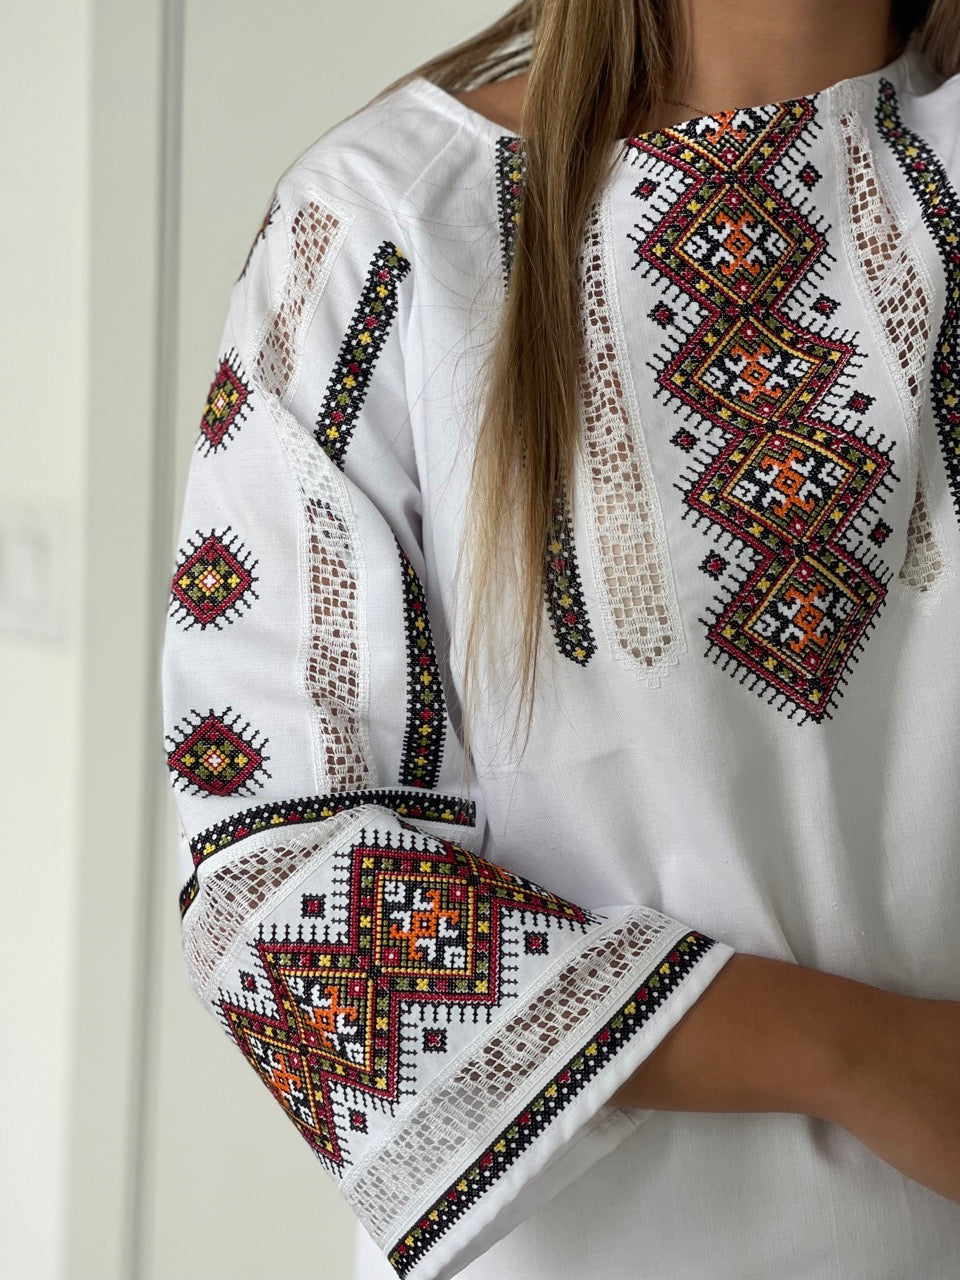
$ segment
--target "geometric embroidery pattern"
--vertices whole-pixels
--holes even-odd
[[[503,284],[506,291],[512,264],[515,240],[522,207],[524,169],[523,164],[523,143],[521,138],[504,135],[497,139],[496,150],[497,178],[496,184]]]
[[[205,535],[199,531],[190,539],[177,564],[173,575],[170,601],[175,607],[172,617],[178,622],[185,621],[187,631],[197,624],[204,630],[211,623],[220,630],[222,621],[234,621],[252,602],[250,597],[259,598],[252,584],[259,579],[252,573],[257,561],[252,564],[237,540],[226,538],[231,526],[227,526],[219,535],[215,528]]]
[[[407,659],[407,721],[403,743],[399,782],[402,787],[436,788],[444,748],[445,703],[423,586],[407,555],[397,539],[396,543],[402,570]]]
[[[557,646],[564,656],[581,665],[585,665],[596,650],[596,644],[587,615],[574,548],[572,521],[563,500],[554,502],[547,547],[545,573],[548,610]]]
[[[656,224],[635,238],[638,267],[690,298],[696,316],[657,363],[657,392],[708,423],[719,446],[687,474],[684,514],[741,543],[753,558],[741,581],[724,590],[706,619],[709,656],[799,722],[827,718],[886,597],[890,571],[861,535],[856,552],[848,544],[853,523],[868,520],[896,478],[887,447],[818,414],[818,406],[850,371],[856,350],[849,336],[831,336],[797,319],[785,305],[802,285],[810,290],[829,257],[825,232],[814,222],[803,198],[789,198],[786,160],[807,144],[817,123],[810,98],[774,106],[726,113],[630,140],[630,149],[683,180],[678,192],[658,208]]]
[[[396,245],[384,241],[377,251],[347,333],[343,340],[315,427],[315,438],[331,459],[342,469],[343,460],[369,387],[374,367],[388,335],[397,310],[399,284],[411,270],[411,263]]]
[[[207,455],[226,446],[235,434],[249,413],[251,405],[251,389],[243,375],[238,354],[232,347],[223,358],[211,385],[203,411],[197,445],[200,450]]]
[[[372,805],[388,808],[403,819],[444,823],[472,827],[476,825],[476,806],[474,802],[448,796],[410,791],[380,789],[294,798],[257,806],[232,814],[215,825],[198,833],[189,843],[194,868],[214,855],[251,836],[280,828],[319,822],[362,805]],[[195,871],[180,892],[180,915],[184,915],[197,896],[198,883]]]
[[[263,785],[263,778],[271,776],[265,766],[265,761],[270,758],[262,753],[267,741],[256,731],[251,733],[249,724],[238,726],[239,715],[228,720],[228,707],[218,714],[211,708],[207,715],[192,710],[184,719],[183,728],[166,738],[169,748],[166,762],[173,776],[173,785],[197,795],[224,796],[253,793]]]
[[[950,490],[957,515],[960,520],[960,247],[960,198],[950,182],[942,163],[926,142],[904,125],[900,116],[897,94],[893,84],[881,77],[876,114],[876,122],[881,136],[888,143],[918,204],[920,213],[943,262],[946,285],[946,301],[940,330],[935,345],[931,384],[933,415],[936,423]]]
[[[575,549],[573,524],[568,508],[567,496],[562,489],[554,501],[544,560],[544,586],[547,611],[558,649],[565,656],[579,665],[586,665],[596,650],[596,644],[586,612]],[[524,166],[523,139],[505,134],[496,141],[496,182],[501,254],[504,289],[508,289],[514,255],[516,236],[522,213]]]
[[[389,1251],[389,1262],[402,1279],[449,1228],[496,1183],[552,1121],[613,1058],[649,1020],[656,1010],[665,1003],[694,966],[716,943],[714,939],[695,930],[682,938],[592,1040],[579,1049],[518,1115],[432,1204],[426,1213]]]
[[[504,944],[501,935],[505,914],[531,911],[584,931],[595,919],[575,906],[478,858],[453,842],[441,841],[441,850],[426,857],[422,850],[382,844],[376,839],[349,848],[338,876],[346,915],[339,929],[317,937],[317,926],[280,937],[261,926],[250,948],[273,996],[269,1004],[222,994],[219,1003],[225,1024],[241,1050],[310,1146],[334,1171],[342,1173],[346,1159],[337,1131],[329,1086],[349,1087],[382,1105],[399,1102],[403,1091],[400,1033],[401,1008],[414,1006],[495,1008],[502,1000]]]

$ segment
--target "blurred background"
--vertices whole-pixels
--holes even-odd
[[[354,1222],[324,1170],[190,990],[181,956],[174,857],[176,829],[163,749],[158,668],[181,494],[230,294],[280,173],[313,140],[401,73],[480,29],[509,7],[509,0],[371,0],[363,6],[331,0],[0,0],[0,224],[2,228],[0,548],[0,793],[6,847],[0,958],[4,976],[0,1025],[0,1280],[350,1280]]]

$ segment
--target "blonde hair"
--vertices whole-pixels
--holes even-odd
[[[518,693],[515,733],[526,702],[528,739],[544,610],[544,569],[556,501],[569,490],[580,429],[582,319],[576,265],[587,218],[599,188],[618,158],[609,159],[614,143],[643,131],[655,108],[687,75],[690,54],[684,0],[523,0],[476,36],[423,63],[382,90],[378,99],[420,75],[451,94],[528,70],[521,122],[524,162],[523,203],[515,234],[509,288],[477,397],[479,423],[467,518],[472,557],[464,598],[469,612],[463,678],[463,742],[469,753],[471,704],[484,661],[493,670],[492,640],[499,638],[499,659],[508,658],[504,676]],[[902,38],[911,37],[939,73],[950,76],[960,68],[960,21],[955,0],[894,0],[892,16]],[[512,594],[519,644],[512,667],[501,622],[504,600]]]

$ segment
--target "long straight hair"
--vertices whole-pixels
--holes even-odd
[[[463,544],[456,574],[460,583],[469,540],[469,573],[455,597],[468,613],[462,682],[463,742],[469,754],[474,691],[484,687],[480,671],[495,672],[502,686],[516,694],[515,738],[525,703],[529,736],[543,619],[547,549],[557,496],[570,491],[580,428],[583,334],[577,260],[590,208],[618,157],[609,160],[614,143],[644,131],[655,109],[690,71],[690,47],[686,0],[523,0],[480,33],[416,67],[381,91],[375,101],[418,76],[453,94],[527,70],[521,122],[524,164],[522,212],[516,223],[509,288],[476,394],[478,426]],[[893,0],[892,19],[903,39],[912,39],[938,72],[949,77],[960,68],[960,17],[956,0]],[[512,624],[504,625],[505,606],[512,606]]]

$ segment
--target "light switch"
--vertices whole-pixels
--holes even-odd
[[[69,536],[71,522],[63,509],[18,505],[11,502],[0,502],[0,637],[44,640],[62,644],[67,640],[75,599],[74,593],[79,567],[76,539]]]

